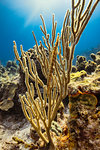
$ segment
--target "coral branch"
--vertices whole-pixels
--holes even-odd
[[[16,58],[19,62],[23,72],[25,75],[25,83],[27,88],[27,92],[23,95],[19,95],[19,96],[22,106],[23,111],[27,119],[32,125],[41,138],[46,144],[51,143],[49,144],[53,145],[50,128],[51,128],[52,121],[54,120],[57,114],[61,101],[67,96],[68,92],[68,85],[70,81],[70,75],[72,67],[72,62],[74,54],[75,47],[77,44],[86,26],[96,7],[100,0],[96,0],[96,1],[92,7],[93,1],[94,0],[90,0],[85,10],[84,9],[85,4],[85,0],[78,0],[76,4],[74,0],[72,0],[72,10],[70,14],[69,10],[66,12],[61,32],[61,38],[59,32],[56,39],[56,32],[57,22],[54,21],[54,16],[53,14],[52,21],[52,38],[50,42],[50,37],[48,33],[47,32],[46,27],[43,16],[41,14],[40,16],[42,21],[43,27],[41,25],[40,28],[41,30],[44,36],[43,35],[43,40],[45,47],[43,45],[41,41],[39,47],[34,32],[32,32],[36,45],[32,51],[32,53],[34,53],[36,58],[40,64],[42,72],[45,77],[47,82],[45,84],[40,77],[39,77],[36,65],[29,52],[24,52],[22,45],[20,47],[22,57],[20,58],[18,53],[17,48],[15,41],[14,42],[14,51]],[[34,88],[33,83],[28,82],[31,78],[31,82],[35,82],[35,89],[36,87],[38,97],[34,98]],[[41,129],[43,125],[46,134],[46,138],[44,135]],[[41,86],[43,90],[43,94],[41,94]],[[48,107],[47,111],[46,107]]]

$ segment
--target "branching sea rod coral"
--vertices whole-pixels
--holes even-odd
[[[14,42],[14,51],[16,58],[19,62],[22,69],[25,74],[25,81],[27,89],[27,91],[25,95],[19,95],[20,101],[21,99],[22,107],[23,111],[26,117],[32,125],[44,142],[46,144],[50,143],[50,149],[53,145],[53,141],[50,133],[50,129],[52,122],[54,119],[57,113],[59,106],[61,102],[68,94],[68,85],[70,81],[70,74],[72,66],[72,63],[75,47],[79,40],[81,35],[87,24],[89,20],[97,5],[100,1],[98,0],[93,4],[93,0],[90,0],[85,10],[84,9],[85,4],[85,0],[80,0],[75,4],[75,0],[72,0],[72,9],[71,13],[67,11],[65,16],[61,32],[61,37],[59,33],[58,34],[56,39],[56,30],[57,22],[54,21],[54,16],[53,14],[52,25],[52,38],[50,42],[50,37],[47,33],[47,32],[44,20],[41,14],[40,16],[43,24],[44,25],[39,27],[43,33],[43,40],[44,44],[48,51],[49,55],[47,57],[45,49],[41,41],[39,46],[34,33],[32,31],[36,44],[35,48],[31,50],[35,53],[35,55],[41,66],[42,71],[44,75],[47,80],[47,84],[44,84],[42,80],[39,78],[36,66],[34,62],[30,57],[28,52],[24,52],[23,49],[22,44],[20,50],[21,48],[22,59],[20,58],[18,53],[17,48],[15,41]],[[34,88],[33,83],[29,83],[29,79],[30,79],[35,82],[35,86],[37,90],[38,97],[34,100]],[[44,87],[43,88],[43,96],[40,91],[40,86]],[[45,133],[42,133],[41,126],[42,125],[45,129]],[[46,113],[46,107],[48,104],[48,109]]]

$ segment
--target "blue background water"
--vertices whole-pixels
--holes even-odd
[[[24,8],[24,5],[21,9],[21,7],[14,6],[14,4],[13,0],[0,0],[0,59],[1,63],[5,65],[7,61],[11,59],[11,60],[14,59],[13,44],[13,40],[15,40],[17,44],[18,49],[20,48],[20,44],[22,44],[24,48],[25,51],[33,47],[35,43],[32,35],[32,31],[34,31],[37,39],[38,41],[42,39],[41,37],[43,36],[39,27],[42,23],[40,17],[39,19],[39,14],[43,12],[43,15],[45,20],[48,33],[51,33],[52,22],[52,18],[51,14],[54,12],[55,13],[55,17],[57,21],[57,31],[60,32],[62,25],[63,18],[68,6],[65,6],[65,4],[62,4],[61,9],[58,12],[59,7],[56,9],[55,9],[57,6],[52,9],[47,9],[45,13],[44,9],[45,11],[45,7],[39,10],[36,14],[31,20],[27,21],[28,20],[28,16],[33,12],[31,10],[33,6],[33,10],[34,10],[36,6],[33,5],[29,10],[28,10],[26,6],[28,3],[26,3],[25,7],[26,7],[26,11]],[[84,52],[86,52],[92,48],[94,48],[100,45],[100,4],[99,4],[95,11],[86,28],[82,35],[80,40],[76,48],[75,53],[75,57],[78,53],[80,55]],[[62,0],[62,3],[65,1],[67,0]],[[22,0],[20,0],[21,3],[21,1],[23,2],[24,1]],[[29,0],[26,0],[24,2],[28,1]],[[59,3],[61,0],[58,0]],[[16,2],[15,5],[18,5]],[[38,0],[38,2],[40,1],[42,0]],[[31,11],[30,13],[27,12]],[[12,3],[13,1],[13,5]]]

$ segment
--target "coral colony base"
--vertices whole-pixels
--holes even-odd
[[[61,34],[58,33],[56,38],[56,30],[57,22],[54,21],[54,14],[52,21],[52,38],[50,43],[49,35],[47,32],[44,20],[41,14],[40,16],[43,24],[40,28],[44,35],[43,40],[45,48],[40,40],[40,45],[39,46],[34,33],[32,31],[36,44],[33,49],[31,49],[26,52],[25,53],[21,44],[21,59],[19,56],[17,49],[16,43],[14,40],[14,51],[16,58],[19,62],[20,66],[19,73],[16,72],[13,78],[10,73],[4,76],[9,80],[5,81],[2,81],[3,79],[0,81],[2,86],[0,93],[1,99],[0,105],[2,125],[0,126],[10,123],[10,119],[4,123],[4,119],[2,117],[4,114],[9,118],[8,113],[4,113],[4,110],[8,112],[11,108],[10,114],[13,114],[13,123],[15,123],[15,127],[13,127],[16,131],[14,132],[12,128],[13,135],[12,139],[15,141],[6,142],[5,144],[6,146],[10,145],[10,149],[27,149],[34,150],[32,149],[55,150],[79,150],[77,149],[99,150],[100,146],[100,111],[98,106],[100,105],[100,101],[98,98],[100,94],[100,61],[98,61],[100,58],[99,51],[96,56],[95,54],[91,54],[92,61],[86,61],[85,57],[81,56],[77,56],[76,66],[72,66],[72,62],[75,48],[85,28],[97,5],[100,1],[96,0],[93,5],[93,0],[90,0],[85,10],[84,9],[85,4],[85,0],[78,0],[76,4],[74,0],[72,0],[72,9],[70,14],[69,10],[66,12],[61,32]],[[16,120],[16,115],[20,115],[20,118],[23,118],[22,111],[21,112],[20,101],[22,108],[23,112],[26,118],[31,124],[30,136],[28,134],[30,130],[26,131],[28,122],[24,119],[20,124],[20,119]],[[9,93],[6,97],[1,93],[5,88],[8,94]],[[18,128],[21,130],[20,134],[23,137],[18,137]],[[25,135],[24,132],[28,137],[24,140]],[[69,114],[68,112],[67,103],[69,107]],[[2,134],[4,129],[1,126]],[[20,103],[18,100],[18,94],[19,95]],[[33,141],[29,138],[32,137]],[[19,108],[19,113],[17,109],[17,108]],[[30,144],[27,144],[29,140]],[[10,61],[10,66],[12,63]],[[22,128],[23,125],[25,129]],[[11,134],[8,135],[11,137]],[[3,146],[0,148],[3,149]],[[73,73],[71,73],[71,69]],[[5,142],[6,140],[4,136]]]

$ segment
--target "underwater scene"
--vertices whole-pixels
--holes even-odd
[[[0,0],[0,150],[100,150],[100,0],[13,0]]]

